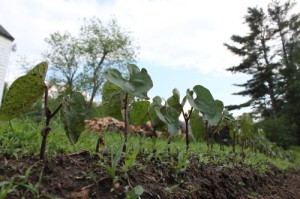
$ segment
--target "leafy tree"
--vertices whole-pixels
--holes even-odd
[[[242,87],[246,89],[235,94],[244,96],[247,95],[251,98],[248,102],[237,106],[234,108],[239,108],[248,106],[252,106],[257,113],[263,113],[270,108],[273,110],[272,114],[276,115],[278,111],[278,93],[276,93],[276,83],[278,80],[278,73],[276,73],[276,69],[279,63],[272,58],[276,56],[276,52],[271,50],[272,31],[268,24],[267,16],[262,9],[254,8],[248,8],[248,13],[245,17],[245,21],[249,27],[250,31],[248,35],[244,36],[234,35],[230,39],[238,45],[234,45],[224,44],[229,50],[243,59],[239,65],[228,68],[227,70],[236,73],[236,72],[243,73],[250,75],[252,77],[245,83],[236,85]]]
[[[58,82],[63,82],[69,87],[74,88],[74,87],[87,93],[89,97],[89,101],[87,109],[90,110],[96,97],[101,90],[105,81],[104,74],[105,71],[110,68],[117,68],[122,70],[126,67],[127,63],[131,63],[135,61],[137,47],[134,44],[133,39],[128,32],[124,30],[120,27],[115,19],[110,20],[105,24],[99,19],[94,17],[89,19],[84,19],[83,24],[80,28],[79,35],[76,37],[67,32],[63,34],[57,32],[52,34],[46,39],[49,49],[44,52],[44,57],[51,63],[50,67],[54,73],[53,74],[57,79]]]
[[[280,72],[282,75],[282,79],[280,87],[282,92],[284,95],[284,102],[281,119],[279,117],[279,123],[282,124],[284,120],[286,123],[287,134],[291,134],[288,138],[282,139],[277,136],[277,138],[280,144],[285,147],[287,143],[292,143],[291,138],[296,136],[298,139],[298,143],[300,143],[300,110],[300,68],[299,70],[300,62],[300,13],[295,14],[291,15],[289,13],[295,5],[295,3],[289,1],[282,5],[277,2],[271,5],[268,10],[270,15],[277,27],[273,29],[282,47],[281,51],[279,51],[281,56],[281,65]],[[275,132],[283,128],[276,128]],[[282,140],[287,140],[283,145]],[[290,118],[287,120],[283,118]]]
[[[133,63],[136,55],[136,47],[133,43],[133,39],[128,32],[125,31],[120,27],[115,19],[111,19],[107,24],[103,24],[102,21],[96,18],[92,18],[88,20],[86,18],[83,25],[80,30],[80,44],[82,52],[82,58],[84,61],[83,70],[79,76],[78,86],[82,89],[86,90],[90,96],[89,107],[91,107],[92,103],[98,92],[102,87],[105,81],[104,74],[105,71],[110,68],[117,68],[120,70],[124,70],[128,63]]]
[[[62,34],[58,32],[50,34],[49,38],[46,38],[45,40],[49,47],[49,49],[43,53],[43,55],[51,65],[50,69],[52,70],[52,78],[54,77],[58,80],[56,81],[65,83],[68,87],[73,88],[76,80],[76,76],[78,72],[80,65],[80,49],[78,39],[71,35],[70,33],[66,32]]]

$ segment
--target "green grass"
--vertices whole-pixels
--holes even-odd
[[[210,163],[221,164],[229,167],[238,165],[235,164],[242,162],[242,166],[254,167],[263,170],[267,169],[267,165],[274,164],[281,169],[287,169],[292,167],[299,168],[300,162],[300,147],[291,147],[288,152],[293,158],[292,162],[285,159],[277,158],[270,158],[263,154],[259,153],[254,153],[249,150],[245,150],[246,154],[245,160],[240,154],[241,148],[237,147],[237,152],[233,155],[231,147],[225,147],[225,151],[221,151],[216,144],[208,154],[206,142],[197,142],[191,141],[190,148],[190,152],[200,163],[205,164]],[[11,121],[11,122],[0,123],[0,153],[1,157],[3,154],[10,155],[17,157],[21,154],[33,154],[38,155],[40,151],[40,146],[42,137],[40,133],[44,123],[35,122],[31,119],[27,118],[19,118]],[[97,135],[85,130],[80,137],[76,145],[71,145],[65,134],[63,127],[59,119],[54,119],[51,123],[52,130],[48,137],[46,151],[47,158],[53,157],[59,154],[77,152],[86,150],[94,153],[97,140]],[[154,144],[158,154],[162,156],[168,156],[168,146],[172,154],[178,154],[180,152],[185,150],[185,139],[178,137],[173,139],[169,147],[167,143],[168,140],[164,138],[156,139],[156,141],[151,138],[147,138],[136,135],[130,135],[128,141],[128,150],[139,150],[146,154],[152,154]],[[111,132],[106,132],[103,136],[106,143],[105,150],[102,146],[102,150],[114,153],[122,149],[123,137],[121,133]]]

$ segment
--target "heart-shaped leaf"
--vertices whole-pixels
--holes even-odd
[[[178,114],[178,116],[180,115],[181,111],[180,96],[180,95],[179,91],[175,88],[174,90],[173,88],[173,94],[172,96],[168,98],[167,103],[170,106],[177,110]]]
[[[122,90],[117,86],[107,81],[104,85],[102,93],[102,102],[103,112],[103,116],[109,116],[119,120],[123,120],[122,111],[122,107],[121,98]]]
[[[79,92],[75,92],[73,93],[72,93],[68,96],[64,98],[63,104],[61,110],[61,118],[64,124],[64,128],[67,136],[72,144],[76,144],[81,134],[84,129],[84,122],[86,110],[86,102],[83,95]]]
[[[161,106],[157,105],[156,107],[155,105],[155,111],[160,120],[166,124],[168,128],[168,132],[169,132],[171,136],[173,136],[177,133],[180,128],[180,124],[179,119],[178,112],[175,108],[168,106],[170,107],[165,106]],[[156,97],[157,102],[162,101],[158,99],[160,97]]]
[[[188,90],[187,93],[187,97],[189,102],[191,106],[198,110],[204,115],[204,114],[209,116],[212,117],[215,115],[216,110],[215,101],[213,97],[208,89],[200,85],[196,85],[193,89],[194,93],[197,95],[195,99],[192,98],[194,97],[190,94],[193,93]]]
[[[191,106],[196,109],[200,111],[204,118],[204,119],[208,121],[209,125],[214,126],[218,124],[222,117],[222,112],[224,107],[223,103],[219,100],[215,100],[208,89],[200,85],[196,85],[193,89],[193,91],[187,90],[186,96]],[[193,92],[194,93],[196,94],[196,98],[194,100],[193,96]]]
[[[201,141],[205,140],[206,131],[205,128],[204,122],[202,116],[200,116],[199,111],[194,109],[191,115],[190,122],[191,129],[194,136],[196,140]]]
[[[42,62],[36,66],[25,75],[18,78],[13,82],[8,91],[6,95],[3,103],[0,110],[0,120],[7,121],[19,116],[31,107],[43,94],[45,90],[45,78],[48,67],[48,62]]]
[[[110,69],[105,72],[105,77],[112,83],[116,85],[128,93],[141,98],[145,99],[149,99],[147,95],[147,93],[153,86],[153,84],[151,78],[148,74],[146,69],[142,68],[141,71],[136,65],[132,64],[128,65],[129,76],[130,76],[128,80],[122,77],[122,74],[116,69]]]

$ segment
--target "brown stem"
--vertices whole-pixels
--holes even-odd
[[[126,152],[126,146],[128,139],[128,94],[126,91],[125,98],[123,99],[124,101],[123,108],[124,112],[124,116],[125,128],[125,132],[124,134],[125,138],[123,147],[122,151],[125,152]]]
[[[235,149],[236,139],[235,141],[236,137],[236,133],[234,129],[233,134],[233,153],[235,153]]]
[[[42,136],[43,137],[41,146],[40,151],[40,160],[45,160],[45,153],[46,147],[47,137],[51,130],[50,123],[51,120],[60,109],[62,107],[62,103],[57,107],[53,113],[50,110],[48,106],[48,88],[45,84],[45,96],[44,103],[46,119],[46,123],[44,128],[43,128],[41,132]]]
[[[186,132],[185,130],[186,138],[186,151],[190,150],[189,149],[189,142],[190,144],[189,139],[189,130],[188,125],[189,127],[189,122],[193,109],[193,107],[191,107],[191,108],[188,115],[183,113],[183,109],[182,108],[182,112],[184,116],[185,124]]]
[[[51,130],[51,127],[49,126],[45,126],[42,130],[42,132],[41,133],[43,138],[42,141],[40,152],[40,160],[45,160],[45,155],[46,145],[47,137]]]

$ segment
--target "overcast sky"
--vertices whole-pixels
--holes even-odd
[[[137,66],[146,68],[151,76],[155,85],[148,95],[152,97],[158,95],[165,98],[171,96],[173,88],[178,88],[182,97],[187,89],[199,84],[209,88],[214,98],[222,100],[225,105],[234,104],[245,102],[247,98],[231,94],[242,89],[231,85],[235,83],[243,83],[247,77],[243,75],[232,74],[224,70],[239,63],[240,59],[232,54],[224,47],[223,43],[228,43],[232,34],[245,35],[248,30],[243,18],[247,11],[247,7],[257,6],[265,8],[272,0],[160,0],[0,0],[0,23],[15,39],[17,51],[11,54],[7,80],[11,81],[20,75],[16,61],[21,56],[25,56],[32,60],[40,61],[41,53],[46,47],[44,40],[51,33],[58,31],[62,32],[67,31],[75,35],[82,24],[82,19],[96,16],[105,22],[113,16],[117,19],[121,27],[130,32],[140,47]]]

